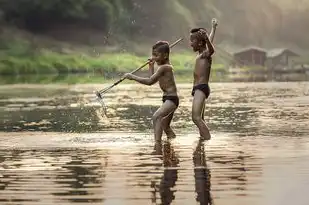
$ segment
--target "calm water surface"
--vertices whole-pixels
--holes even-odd
[[[211,85],[212,93],[207,105],[205,116],[212,133],[212,141],[204,142],[199,140],[197,129],[191,121],[190,112],[192,99],[190,95],[191,84],[179,84],[180,108],[176,111],[172,126],[178,137],[169,140],[164,136],[163,144],[154,144],[151,121],[152,114],[161,105],[161,93],[157,86],[149,87],[138,85],[119,85],[104,97],[107,108],[107,117],[103,115],[101,107],[94,99],[93,90],[106,87],[103,85],[74,85],[70,86],[50,85],[4,85],[0,87],[0,204],[102,204],[106,205],[123,204],[167,204],[266,205],[309,205],[309,83],[299,82],[297,83],[215,83]]]

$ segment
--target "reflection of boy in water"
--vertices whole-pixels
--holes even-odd
[[[211,187],[210,178],[210,172],[208,168],[207,168],[204,144],[203,140],[199,140],[199,141],[193,154],[194,171],[195,183],[195,190],[197,194],[196,200],[201,203],[199,204],[202,205],[209,205],[213,204],[212,198],[210,192]]]
[[[159,189],[162,205],[168,205],[172,203],[172,202],[175,198],[175,190],[171,190],[172,187],[174,187],[178,178],[178,169],[177,167],[179,163],[179,159],[177,157],[170,141],[168,139],[163,145],[163,160],[164,172],[160,182]],[[158,154],[162,154],[162,145],[163,144],[159,143],[155,146],[156,152]]]
[[[164,131],[168,137],[175,137],[175,134],[171,128],[170,125],[173,115],[179,104],[179,99],[177,94],[177,90],[174,77],[173,67],[170,63],[169,58],[170,50],[168,42],[164,41],[159,41],[153,46],[152,51],[152,58],[149,64],[149,68],[151,76],[148,78],[144,78],[128,73],[124,75],[125,78],[136,81],[142,84],[148,85],[152,85],[159,81],[159,85],[163,93],[162,99],[163,103],[161,107],[154,113],[153,118],[154,133],[156,141],[161,141],[162,135]],[[154,72],[154,62],[159,66],[156,72]]]

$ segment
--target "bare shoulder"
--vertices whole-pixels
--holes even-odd
[[[200,55],[197,55],[195,59],[196,63],[202,62],[200,61],[205,59],[202,57],[202,54],[198,54]]]
[[[173,70],[173,66],[170,64],[166,64],[162,65],[158,68],[164,71],[169,71]]]
[[[196,58],[197,63],[199,61],[208,61],[213,57],[208,55],[207,56],[207,52],[203,52],[202,54],[199,54]]]

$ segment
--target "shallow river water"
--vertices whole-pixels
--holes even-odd
[[[164,135],[162,144],[154,144],[151,117],[154,112],[161,104],[161,93],[157,86],[149,87],[133,84],[119,85],[103,97],[107,108],[107,116],[103,116],[101,105],[94,100],[93,90],[103,88],[108,85],[0,85],[0,204],[102,204],[107,205],[168,204],[265,205],[309,205],[309,83],[305,82],[296,83],[211,83],[212,93],[206,105],[205,118],[211,130],[212,139],[206,142],[199,140],[197,129],[191,120],[191,84],[179,84],[180,107],[176,112],[171,126],[177,135],[175,139],[167,139]]]

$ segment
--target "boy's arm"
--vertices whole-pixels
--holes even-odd
[[[209,36],[210,41],[213,43],[214,38],[217,26],[218,26],[218,23],[216,19],[214,17],[212,20],[212,27],[211,32]]]
[[[157,71],[150,77],[149,78],[145,78],[134,75],[130,73],[125,74],[125,76],[124,77],[130,80],[133,80],[145,85],[151,85],[155,84],[164,73],[164,68],[165,70],[166,66],[163,66],[159,67]]]
[[[206,38],[205,39],[207,47],[207,49],[203,52],[202,56],[205,57],[211,57],[213,55],[214,51],[214,47],[208,36],[206,32],[202,35]]]

